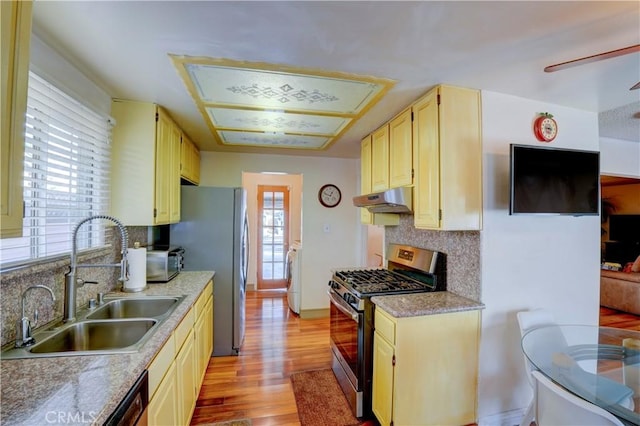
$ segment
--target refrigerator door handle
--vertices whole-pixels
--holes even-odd
[[[247,214],[245,214],[243,228],[243,241],[242,256],[243,266],[242,270],[243,274],[242,278],[245,290],[246,289],[247,283],[248,268],[249,264],[248,260],[249,254],[249,238],[248,219]]]

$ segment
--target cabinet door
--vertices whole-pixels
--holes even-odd
[[[23,219],[23,188],[22,181],[24,145],[25,119],[27,100],[32,1],[1,1],[0,5],[1,29],[1,44],[2,82],[1,91],[2,95],[0,147],[0,238],[17,237],[22,236]]]
[[[202,313],[196,322],[195,329],[195,333],[197,352],[197,378],[200,383],[203,379],[212,353],[213,331],[212,321],[213,317],[212,304],[212,298],[210,297]]]
[[[199,383],[196,378],[196,367],[197,361],[194,340],[194,333],[191,329],[186,339],[175,360],[177,375],[177,386],[179,399],[178,402],[179,407],[178,412],[179,424],[184,425],[190,424],[190,420],[195,407]]]
[[[170,197],[171,185],[170,185],[172,174],[170,170],[171,165],[172,143],[172,122],[166,113],[160,108],[157,125],[156,149],[155,172],[155,212],[154,223],[158,225],[161,224],[168,224],[170,221]]]
[[[389,188],[389,128],[387,124],[381,128],[375,131],[372,135],[372,157],[371,174],[372,178],[371,183],[373,192],[385,190]]]
[[[371,191],[371,172],[372,160],[371,156],[372,150],[372,138],[370,134],[361,141],[361,194],[369,194]],[[370,224],[372,220],[372,214],[365,208],[360,208],[360,212],[361,222],[365,224]]]
[[[482,157],[481,104],[480,94],[478,90],[443,85],[439,87],[440,99],[438,108],[440,144],[440,186],[441,190],[440,203],[442,214],[440,229],[447,230],[480,230],[482,226]]]
[[[372,395],[372,409],[380,424],[384,426],[391,424],[393,416],[394,368],[393,362],[394,352],[393,346],[386,341],[378,332],[374,333],[373,350],[373,372]]]
[[[411,108],[409,108],[391,121],[389,125],[389,187],[392,188],[410,185],[413,183],[413,167],[412,134]]]
[[[480,311],[476,310],[415,317],[398,318],[396,328],[396,342],[395,347],[396,363],[394,373],[394,395],[393,418],[396,425],[466,425],[476,422],[478,358],[480,327]]]
[[[200,154],[198,149],[194,143],[190,140],[186,134],[182,134],[181,153],[181,177],[186,180],[197,185],[199,184],[200,166]]]
[[[179,424],[178,413],[178,393],[177,384],[176,365],[174,361],[170,366],[164,378],[160,384],[155,394],[149,403],[148,410],[148,420],[150,425],[159,426],[174,426]]]
[[[180,144],[181,136],[181,132],[175,123],[171,122],[169,142],[169,149],[170,153],[169,162],[169,167],[167,171],[169,178],[168,187],[169,185],[169,223],[178,223],[180,220],[180,163],[181,159],[180,152],[181,148]]]
[[[433,90],[413,106],[414,119],[413,124],[413,138],[415,157],[415,166],[414,215],[414,226],[419,227],[437,229],[440,225],[440,165],[437,90]]]

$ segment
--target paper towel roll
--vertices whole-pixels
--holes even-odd
[[[129,248],[127,254],[129,266],[129,280],[123,283],[123,291],[128,292],[136,292],[144,290],[147,286],[146,277],[146,260],[147,256],[146,252],[146,248],[142,247],[143,248]]]

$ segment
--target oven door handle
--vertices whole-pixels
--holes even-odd
[[[350,306],[340,298],[336,297],[333,292],[329,291],[328,293],[332,303],[343,313],[351,318],[353,321],[358,322],[358,318],[359,314]]]

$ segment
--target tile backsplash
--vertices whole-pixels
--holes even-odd
[[[439,251],[446,254],[447,290],[464,297],[477,301],[481,301],[480,238],[480,231],[435,231],[416,229],[413,224],[414,219],[413,215],[401,215],[399,226],[385,226],[385,237],[386,243],[395,243]]]
[[[39,314],[39,320],[36,329],[53,322],[61,321],[63,314],[64,292],[64,274],[69,271],[70,260],[67,256],[61,259],[22,268],[15,268],[0,274],[0,313],[1,335],[0,344],[4,345],[14,341],[16,337],[16,323],[22,317],[21,306],[21,296],[26,289],[33,285],[45,285],[53,290],[56,300],[52,302],[49,293],[43,289],[35,289],[26,294],[25,314],[33,320],[33,312],[37,307]],[[119,286],[119,268],[99,267],[96,268],[83,268],[79,270],[80,277],[87,281],[97,281],[99,284],[87,284],[77,290],[77,301],[78,307],[86,306],[91,298],[95,298],[98,292],[106,293],[115,289]],[[120,261],[121,243],[120,234],[112,227],[107,232],[107,237],[110,242],[110,246],[106,248],[79,255],[78,259],[79,263],[115,263]],[[136,240],[146,245],[147,237],[147,227],[127,227],[130,247]]]

